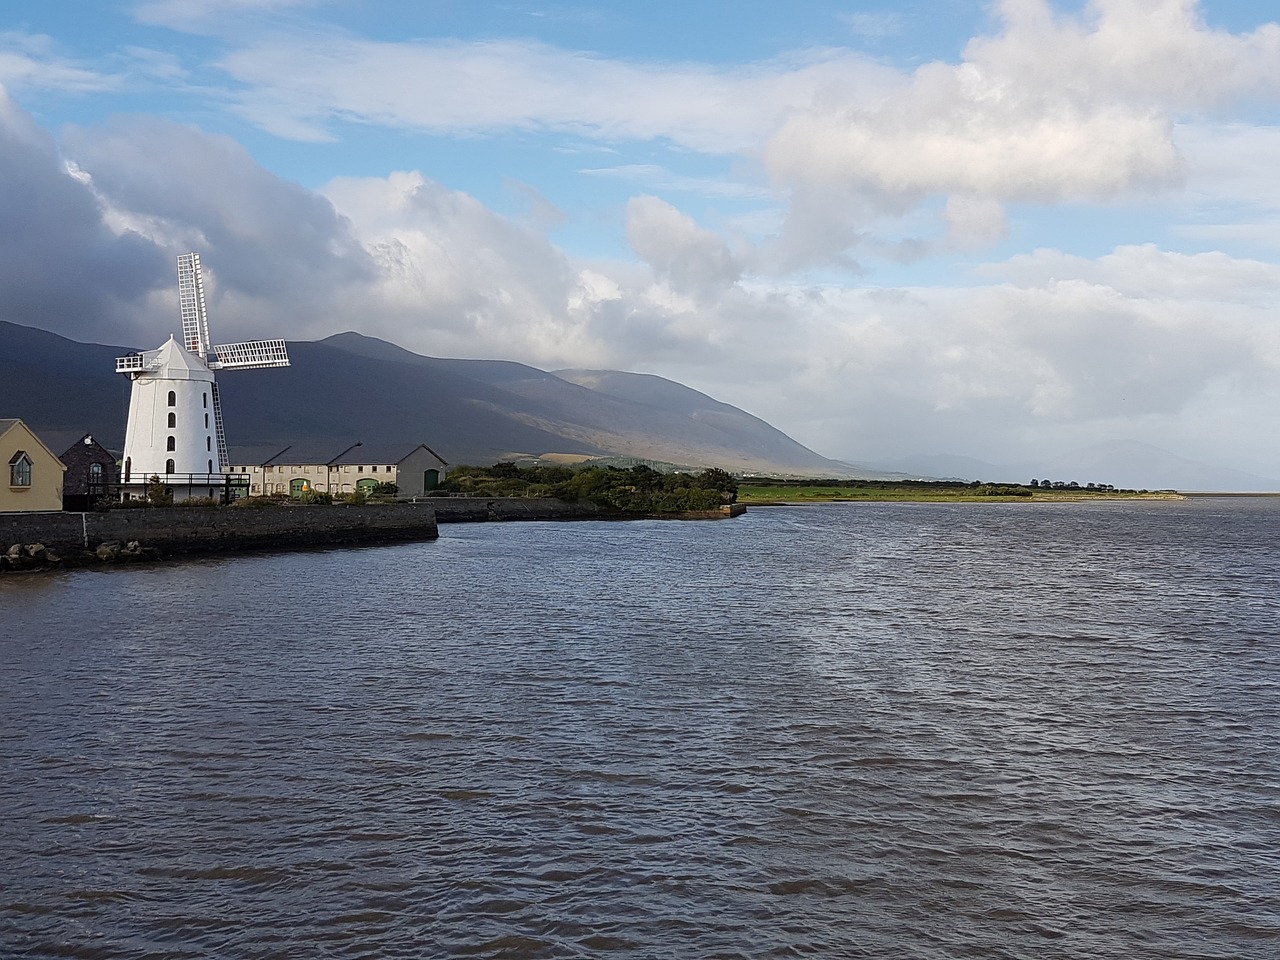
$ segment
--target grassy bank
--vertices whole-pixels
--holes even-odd
[[[808,482],[743,480],[739,483],[738,501],[747,505],[874,501],[939,502],[1028,502],[1180,498],[1175,491],[1099,490],[1085,487],[1067,488],[1037,488],[1016,484],[990,484],[941,481],[820,481]]]

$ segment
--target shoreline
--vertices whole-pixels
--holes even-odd
[[[35,572],[158,561],[184,556],[337,548],[436,540],[440,523],[463,523],[596,520],[715,520],[742,515],[746,508],[736,504],[712,511],[695,511],[672,514],[630,514],[607,510],[593,503],[523,498],[465,498],[453,497],[361,506],[272,504],[250,507],[182,506],[121,509],[98,513],[48,512],[0,514],[0,574]]]
[[[1019,497],[1011,496],[954,496],[932,495],[910,496],[818,496],[801,499],[748,499],[742,502],[748,507],[804,506],[830,503],[936,503],[999,504],[1058,503],[1158,501],[1181,501],[1196,497],[1239,496],[1280,496],[1280,494],[1200,494],[1162,493],[1156,494],[1114,495],[1100,494]]]

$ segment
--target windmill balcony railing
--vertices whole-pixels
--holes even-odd
[[[248,478],[244,475],[218,472],[210,473],[155,473],[140,475],[135,472],[127,479],[122,479],[119,485],[133,487],[146,486],[154,476],[167,486],[185,487],[198,486],[219,486],[248,487]]]
[[[116,373],[122,373],[145,370],[159,365],[159,360],[154,358],[149,362],[143,354],[132,354],[128,356],[116,358]]]

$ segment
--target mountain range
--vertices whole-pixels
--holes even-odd
[[[604,370],[546,371],[511,361],[441,359],[418,355],[387,342],[350,332],[315,342],[289,342],[290,368],[219,372],[218,379],[229,443],[234,447],[280,447],[300,443],[425,443],[451,463],[486,463],[515,458],[633,458],[693,467],[716,467],[740,473],[847,476],[852,468],[813,452],[759,418],[675,382],[655,376]],[[0,413],[21,418],[36,430],[87,430],[111,449],[121,449],[129,399],[129,379],[115,373],[115,359],[139,348],[80,343],[42,330],[0,321]]]
[[[542,370],[512,361],[440,359],[416,354],[388,342],[349,332],[314,341],[289,342],[290,368],[219,372],[218,377],[230,447],[278,450],[290,444],[425,443],[452,464],[484,464],[506,459],[541,458],[568,462],[588,458],[631,458],[690,467],[719,467],[736,473],[878,479],[908,477],[1023,482],[1032,478],[1113,484],[1119,487],[1213,491],[1280,491],[1280,480],[1184,458],[1148,444],[1116,440],[1031,463],[998,464],[965,456],[922,455],[889,462],[857,464],[830,459],[810,450],[761,419],[676,382],[656,376],[607,370]],[[140,348],[82,343],[36,328],[0,321],[0,416],[19,417],[38,431],[88,431],[111,449],[121,450],[129,399],[129,379],[115,373],[115,359]]]

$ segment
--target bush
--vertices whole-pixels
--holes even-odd
[[[431,495],[443,496],[453,493],[482,497],[553,497],[570,502],[585,501],[627,513],[667,513],[714,510],[722,504],[736,502],[738,482],[725,470],[711,469],[696,473],[663,473],[645,464],[627,468],[591,466],[574,469],[562,466],[538,466],[522,469],[512,463],[501,463],[491,467],[462,466],[454,469]]]
[[[154,506],[162,506],[173,505],[173,491],[163,483],[158,475],[152,475],[147,484],[146,491],[146,501]]]

